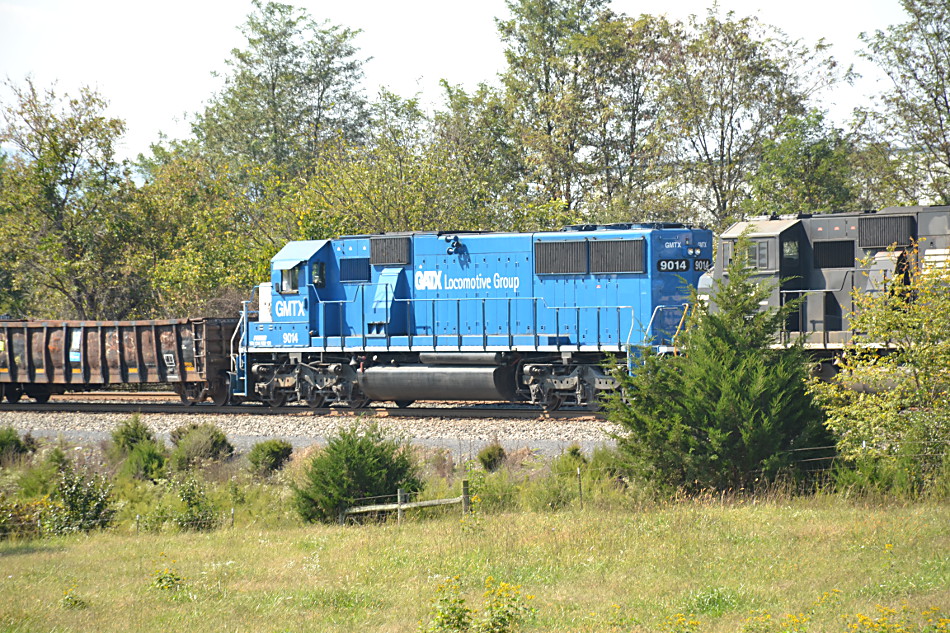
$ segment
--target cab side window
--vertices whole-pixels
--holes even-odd
[[[298,279],[299,267],[295,267],[287,270],[281,270],[281,276],[280,293],[295,293],[298,289]]]
[[[760,270],[766,270],[769,268],[768,259],[768,242],[764,240],[752,242],[748,247],[747,258],[747,262],[750,267]]]

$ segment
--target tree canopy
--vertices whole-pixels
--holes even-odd
[[[629,16],[613,11],[608,0],[509,0],[497,24],[507,63],[497,79],[469,91],[444,78],[444,102],[429,109],[413,95],[365,94],[359,31],[322,21],[290,4],[257,0],[241,29],[243,44],[227,53],[222,86],[193,117],[190,137],[160,140],[134,164],[115,158],[125,124],[107,111],[106,97],[86,87],[69,96],[27,81],[11,85],[0,144],[0,310],[20,316],[114,317],[231,314],[265,272],[267,259],[288,240],[332,237],[337,234],[401,230],[537,230],[581,222],[682,221],[720,227],[747,214],[815,212],[945,200],[950,165],[946,139],[946,7],[936,0],[903,0],[909,21],[866,35],[866,54],[889,73],[894,85],[879,104],[860,110],[848,128],[831,126],[823,109],[826,90],[851,76],[832,59],[824,42],[793,42],[774,26],[713,8],[702,16],[679,22],[657,15]]]

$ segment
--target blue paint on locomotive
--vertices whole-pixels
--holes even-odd
[[[446,234],[429,233],[344,237],[334,240],[290,242],[273,258],[270,286],[262,285],[261,315],[254,322],[246,310],[241,352],[285,351],[328,352],[459,350],[478,351],[623,351],[631,346],[668,344],[681,321],[689,285],[694,287],[712,259],[712,235],[709,230],[664,225],[534,233]],[[373,259],[373,240],[391,240],[396,252]]]

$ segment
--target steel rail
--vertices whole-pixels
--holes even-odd
[[[188,415],[264,415],[294,417],[328,416],[333,417],[410,418],[483,418],[554,420],[574,420],[578,419],[605,420],[603,413],[586,410],[563,410],[545,412],[536,407],[461,404],[449,407],[369,407],[358,409],[339,407],[312,409],[303,405],[289,405],[277,408],[254,403],[238,405],[216,406],[210,403],[202,403],[189,406],[181,403],[150,403],[70,402],[61,398],[57,401],[41,404],[28,402],[14,404],[6,403],[0,404],[0,412],[5,411],[44,413],[79,413],[94,414],[98,413]]]

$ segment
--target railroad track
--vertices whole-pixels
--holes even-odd
[[[255,403],[247,403],[240,405],[218,406],[208,403],[189,405],[182,404],[175,393],[100,393],[91,394],[71,394],[53,397],[48,403],[23,402],[15,404],[6,403],[0,404],[0,411],[15,411],[45,413],[139,413],[177,415],[247,415],[372,417],[425,418],[456,418],[561,419],[604,419],[603,414],[586,410],[563,410],[544,412],[536,407],[511,405],[462,403],[430,407],[368,407],[361,409],[338,407],[312,409],[303,405],[289,405],[277,408]]]

